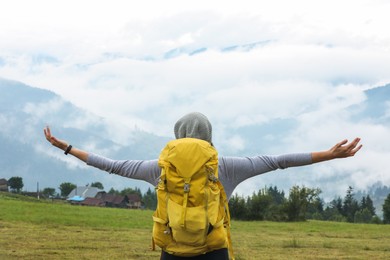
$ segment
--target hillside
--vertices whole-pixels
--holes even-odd
[[[9,178],[15,176],[19,176],[23,178],[25,185],[24,190],[35,191],[38,182],[40,188],[50,187],[57,188],[63,182],[71,182],[81,186],[97,181],[102,182],[106,191],[113,187],[118,190],[128,187],[139,187],[144,193],[150,185],[145,183],[103,173],[98,170],[87,167],[76,159],[65,156],[61,152],[49,145],[43,137],[42,128],[50,124],[54,134],[81,148],[116,159],[146,159],[157,158],[161,148],[169,138],[154,135],[138,128],[129,129],[127,127],[79,108],[55,93],[15,81],[0,78],[0,143],[0,178]],[[298,126],[298,118],[277,118],[259,125],[244,126],[238,127],[232,126],[225,129],[227,136],[239,135],[243,142],[249,144],[244,150],[234,149],[218,146],[220,155],[251,155],[272,151],[275,146],[275,140],[282,140],[288,134],[295,131]],[[370,89],[364,92],[366,98],[359,106],[355,105],[348,107],[356,122],[370,122],[381,127],[389,126],[389,120],[390,84]],[[343,196],[345,191],[352,183],[349,172],[343,173],[335,178],[311,179],[305,171],[306,167],[298,176],[305,183],[314,187],[318,185],[328,197]],[[288,189],[297,182],[294,174],[278,173],[270,175],[262,175],[257,190],[267,185],[276,185],[281,188]],[[129,137],[123,139],[117,138],[114,131],[119,128]],[[339,194],[334,194],[334,181],[339,181]],[[297,172],[294,168],[289,172]],[[269,133],[273,133],[271,139]]]
[[[122,144],[109,139],[110,135],[110,125],[108,121],[86,111],[81,110],[52,92],[23,84],[18,82],[0,79],[0,126],[0,143],[0,178],[9,178],[13,176],[19,176],[23,178],[25,186],[24,190],[35,191],[38,181],[41,188],[48,187],[58,188],[59,184],[63,182],[71,182],[81,186],[91,182],[100,181],[108,188],[119,185],[136,186],[146,189],[148,185],[115,176],[108,177],[95,169],[88,168],[82,163],[72,158],[65,157],[62,153],[48,144],[44,138],[43,133],[44,126],[50,125],[56,135],[67,140],[78,146],[85,149],[93,147],[93,151],[113,158],[124,159],[128,158],[143,159],[156,158],[158,152],[168,139],[147,133],[139,129],[133,130],[129,129],[129,142]]]

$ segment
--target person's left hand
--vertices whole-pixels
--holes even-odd
[[[44,129],[44,133],[47,140],[48,141],[54,146],[60,149],[65,150],[68,146],[68,145],[65,141],[57,139],[56,137],[52,136],[49,126],[46,126]]]

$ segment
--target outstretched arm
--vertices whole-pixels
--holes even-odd
[[[356,138],[350,143],[346,140],[339,142],[330,149],[325,151],[306,153],[297,153],[274,156],[265,156],[267,155],[248,157],[219,157],[219,177],[225,188],[226,193],[229,197],[237,186],[243,181],[250,178],[261,174],[279,169],[284,169],[290,167],[295,167],[308,165],[338,158],[344,158],[353,156],[361,149],[362,145],[359,146],[360,138]]]
[[[161,170],[158,165],[157,160],[114,160],[101,156],[73,147],[69,150],[69,145],[66,141],[58,139],[52,135],[49,127],[45,127],[44,132],[46,139],[54,146],[64,151],[69,151],[69,155],[70,154],[85,162],[89,165],[97,168],[104,171],[115,174],[125,177],[139,180],[143,180],[155,186],[158,182]]]
[[[327,151],[313,152],[312,153],[312,163],[316,163],[334,159],[341,158],[345,158],[353,156],[360,150],[362,146],[361,143],[359,146],[360,138],[355,138],[352,142],[348,143],[348,140],[344,140],[338,143],[328,150]]]
[[[66,151],[69,146],[69,144],[65,141],[58,139],[55,137],[51,135],[51,132],[49,127],[48,126],[44,128],[44,133],[47,140],[54,146],[64,151]],[[88,154],[87,152],[74,147],[72,147],[69,152],[69,154],[70,154],[85,162],[86,162],[88,158]]]

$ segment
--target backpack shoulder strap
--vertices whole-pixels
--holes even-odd
[[[224,224],[226,228],[227,234],[228,244],[229,258],[232,260],[234,260],[234,253],[232,243],[230,227],[231,223],[230,222],[230,213],[227,196],[223,186],[219,180],[218,178],[217,184],[220,190],[220,191],[222,202],[224,205],[226,217],[225,218]]]

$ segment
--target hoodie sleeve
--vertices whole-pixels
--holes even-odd
[[[265,156],[243,157],[219,157],[219,177],[225,189],[226,193],[229,198],[236,187],[242,182],[247,179],[261,174],[279,169],[284,169],[290,167],[302,166],[312,164],[312,158],[310,153],[297,153],[293,154],[288,154],[276,156]]]
[[[155,186],[157,185],[160,174],[160,170],[157,160],[115,160],[107,158],[106,157],[90,153],[87,160],[86,164],[110,173],[111,174],[116,174],[125,177],[145,181]]]

